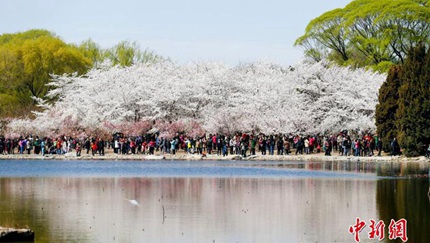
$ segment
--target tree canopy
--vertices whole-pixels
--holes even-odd
[[[142,51],[139,46],[135,41],[131,43],[126,41],[122,41],[113,47],[105,51],[105,57],[111,61],[112,65],[118,65],[124,67],[130,66],[134,64],[141,63],[153,63],[158,62],[165,59],[163,57],[154,53],[154,52],[147,49]]]
[[[202,63],[190,65],[176,65],[168,61],[152,64],[137,64],[123,68],[119,66],[93,69],[84,76],[72,75],[56,76],[51,84],[53,89],[48,93],[48,97],[61,97],[54,105],[47,105],[45,111],[38,114],[33,123],[17,119],[9,124],[11,133],[24,133],[28,129],[41,135],[54,136],[60,134],[78,135],[84,132],[89,133],[95,129],[102,130],[109,134],[119,127],[123,130],[143,125],[156,123],[159,130],[166,128],[165,123],[170,124],[164,132],[170,134],[182,123],[198,125],[208,132],[233,133],[237,131],[259,131],[267,134],[281,132],[308,133],[308,134],[338,131],[343,129],[360,130],[374,129],[373,115],[377,99],[377,91],[385,76],[361,69],[354,69],[336,66],[330,66],[325,62],[313,63],[299,63],[293,67],[285,67],[265,62],[246,64],[231,68],[219,63]],[[200,129],[191,129],[187,132],[196,132]],[[138,132],[139,127],[133,131]]]
[[[398,102],[399,96],[398,91],[400,87],[401,83],[402,69],[400,65],[395,65],[390,68],[386,81],[382,84],[379,90],[378,101],[380,102],[376,105],[375,114],[375,123],[377,127],[377,133],[382,140],[383,148],[386,152],[390,151],[390,143],[397,135],[397,129],[395,121],[396,121],[395,117],[398,107]]]
[[[387,143],[394,138],[398,138],[399,143],[402,148],[406,156],[416,156],[424,153],[426,148],[430,142],[430,53],[425,45],[420,45],[409,52],[404,64],[399,66],[393,67],[390,71],[387,79],[381,87],[379,94],[379,103],[376,109],[376,123],[378,131]]]
[[[411,50],[403,66],[402,83],[398,91],[399,98],[398,103],[399,106],[396,113],[396,123],[398,131],[398,139],[400,144],[404,149],[406,156],[415,156],[424,154],[426,147],[430,142],[430,60],[430,54],[427,48],[421,45]]]
[[[0,35],[0,119],[7,117],[23,117],[31,115],[33,110],[38,110],[37,98],[44,98],[50,89],[47,85],[51,81],[52,75],[72,74],[73,73],[80,75],[84,74],[93,67],[97,67],[102,63],[108,61],[113,65],[118,65],[123,67],[132,65],[138,63],[152,63],[164,60],[164,58],[148,50],[141,50],[138,44],[134,42],[123,41],[111,48],[103,49],[96,43],[90,39],[85,41],[78,45],[74,44],[67,44],[59,37],[53,33],[46,30],[36,29],[17,33]]]
[[[343,65],[351,65],[360,67],[369,66],[376,70],[387,71],[391,65],[404,63],[408,50],[420,43],[428,46],[430,42],[430,10],[428,1],[424,0],[355,0],[343,8],[335,9],[324,13],[310,22],[306,28],[305,34],[297,39],[295,44],[303,47],[307,56],[317,61],[327,58]]]
[[[92,67],[91,59],[86,58],[76,47],[67,44],[54,34],[44,30],[32,30],[20,33],[0,35],[0,114],[3,116],[12,117],[30,115],[30,111],[36,109],[36,105],[35,101],[32,97],[44,98],[50,88],[45,85],[51,81],[51,74],[75,73],[83,74]]]

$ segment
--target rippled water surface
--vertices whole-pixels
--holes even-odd
[[[349,226],[355,223],[357,217],[369,224],[369,219],[382,220],[387,224],[385,241],[390,242],[387,229],[391,219],[397,220],[404,217],[408,222],[407,234],[410,242],[428,242],[430,238],[430,199],[427,194],[429,187],[429,172],[428,163],[401,164],[397,163],[323,162],[315,163],[307,162],[165,161],[15,161],[0,160],[0,226],[29,227],[36,231],[36,242],[258,242],[354,242],[354,236],[348,232]],[[361,242],[378,242],[368,239],[369,226],[360,233]]]

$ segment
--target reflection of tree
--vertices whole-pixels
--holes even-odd
[[[380,167],[378,163],[372,162],[362,162],[354,160],[355,161],[337,161],[317,162],[295,163],[286,163],[282,161],[278,163],[274,162],[265,164],[256,164],[242,165],[245,166],[259,167],[270,168],[275,168],[298,169],[303,169],[317,171],[343,171],[350,172],[371,173],[375,173]]]
[[[419,242],[430,237],[429,233],[425,231],[430,222],[430,204],[427,198],[428,181],[420,180],[347,180],[312,178],[297,179],[241,178],[133,178],[112,177],[114,178],[22,178],[0,179],[0,225],[10,220],[21,225],[27,225],[36,231],[36,240],[44,242],[52,241],[62,242],[75,241],[90,242],[94,241],[105,242],[112,241],[113,237],[120,242],[129,242],[133,239],[152,242],[172,242],[172,236],[189,237],[188,241],[201,242],[228,235],[223,242],[235,242],[237,236],[245,242],[280,242],[287,237],[292,237],[289,242],[313,242],[317,236],[323,242],[346,242],[351,239],[349,234],[339,234],[335,232],[346,232],[345,227],[358,216],[367,221],[378,217],[375,209],[379,209],[379,217],[388,225],[391,219],[408,219],[408,236],[411,242]],[[317,170],[340,170],[345,167],[361,171],[369,169],[365,163],[330,163],[330,166],[319,163],[312,167]],[[140,203],[139,208],[132,205],[123,198],[135,199]],[[326,224],[329,218],[337,219],[335,224]],[[376,203],[375,200],[375,183],[377,183]]]
[[[380,219],[384,221],[388,225],[391,219],[398,220],[402,218],[407,219],[407,231],[409,242],[427,242],[430,237],[430,231],[428,231],[428,227],[430,224],[430,203],[426,195],[429,185],[429,181],[426,179],[403,179],[397,180],[387,179],[377,181],[377,206],[379,211]],[[388,228],[386,228],[386,233],[388,233]]]
[[[427,162],[423,163],[419,162],[420,163],[411,163],[409,162],[405,163],[392,162],[388,163],[378,163],[376,171],[378,176],[392,176],[399,177],[397,176],[406,177],[428,177],[429,175],[429,166]]]
[[[36,233],[35,236],[38,241],[42,242],[46,242],[50,233],[51,228],[47,219],[41,215],[47,212],[50,209],[41,207],[37,205],[39,200],[33,196],[26,195],[29,188],[25,188],[25,179],[21,179],[22,181],[19,188],[11,182],[13,180],[9,178],[0,178],[0,226],[7,227],[26,228],[30,228]],[[13,179],[15,182],[20,179]]]

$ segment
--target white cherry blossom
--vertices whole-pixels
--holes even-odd
[[[54,105],[43,104],[44,112],[35,113],[35,121],[13,120],[9,125],[9,133],[27,133],[31,131],[46,135],[100,131],[111,133],[115,130],[147,130],[157,126],[161,133],[172,135],[175,129],[199,130],[199,131],[231,133],[237,131],[258,131],[266,133],[318,133],[339,131],[345,129],[375,129],[374,114],[379,87],[387,76],[360,69],[341,67],[325,62],[314,63],[300,62],[292,67],[284,67],[268,62],[252,63],[229,67],[221,63],[212,62],[183,65],[177,65],[167,60],[156,64],[137,64],[127,68],[102,66],[102,68],[94,69],[82,76],[73,75],[53,76],[53,80],[50,84],[53,88],[47,95],[51,99],[57,96],[58,100]],[[141,122],[133,128],[135,122]]]

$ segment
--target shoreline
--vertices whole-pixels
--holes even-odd
[[[416,157],[392,156],[371,156],[367,157],[345,156],[331,155],[333,156],[325,156],[322,154],[298,155],[258,155],[248,156],[244,158],[238,155],[219,156],[217,155],[206,155],[206,157],[202,157],[202,155],[181,153],[178,153],[174,155],[169,154],[144,155],[140,154],[120,155],[112,153],[108,153],[103,156],[95,155],[95,156],[84,154],[78,157],[73,152],[62,155],[44,155],[46,156],[31,154],[0,155],[0,160],[96,160],[105,160],[126,161],[132,160],[143,161],[166,160],[197,161],[203,161],[207,160],[216,161],[234,160],[247,161],[265,161],[312,162],[324,162],[343,161],[347,162],[351,161],[362,162],[430,162],[425,156]]]

